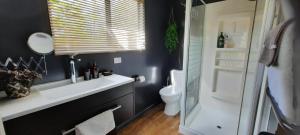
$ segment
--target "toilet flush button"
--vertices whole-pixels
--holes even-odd
[[[114,64],[117,64],[122,63],[122,58],[120,57],[115,57],[114,60]]]

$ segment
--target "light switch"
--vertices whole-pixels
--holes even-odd
[[[120,57],[115,57],[114,60],[114,64],[117,64],[122,63],[122,58]]]

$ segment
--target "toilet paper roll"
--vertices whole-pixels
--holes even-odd
[[[139,82],[145,82],[146,81],[145,76],[139,76],[138,78]]]

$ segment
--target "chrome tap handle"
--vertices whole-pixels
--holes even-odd
[[[73,54],[71,57],[70,55],[70,64],[71,78],[72,83],[76,83],[77,81],[76,76],[75,61],[81,61],[81,59],[75,59]]]

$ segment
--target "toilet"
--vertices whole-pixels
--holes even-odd
[[[181,94],[184,88],[183,89],[184,83],[183,72],[180,70],[171,70],[170,74],[171,78],[171,85],[165,87],[160,90],[159,92],[163,101],[164,101],[166,105],[165,106],[164,113],[169,116],[175,116],[180,110],[180,102]]]

